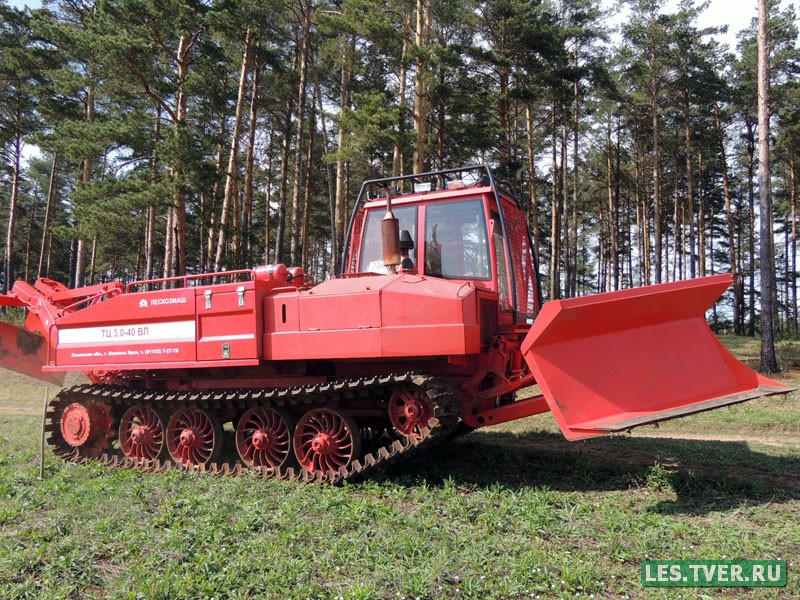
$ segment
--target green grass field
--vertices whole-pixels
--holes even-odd
[[[544,415],[473,433],[397,466],[366,482],[335,487],[260,480],[254,477],[225,478],[173,472],[159,475],[66,464],[47,453],[45,481],[38,480],[43,384],[3,371],[0,375],[0,598],[288,598],[589,598],[800,597],[800,394],[764,399],[606,438],[574,443],[564,441],[551,416]],[[645,559],[785,559],[790,564],[788,589],[644,589],[640,583],[640,563]],[[759,356],[753,341],[725,338],[725,343],[746,360]],[[780,348],[782,364],[796,370],[799,351],[789,343]],[[800,385],[800,372],[780,376],[793,385]]]

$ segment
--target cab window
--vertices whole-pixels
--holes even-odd
[[[493,224],[492,231],[493,242],[497,261],[498,285],[498,290],[501,308],[507,311],[511,309],[509,298],[509,285],[508,272],[506,262],[505,242],[503,236],[500,218],[496,212],[492,212],[491,216]]]
[[[457,279],[472,279],[487,280],[491,279],[491,274],[486,222],[482,199],[474,199],[435,203],[426,206],[424,251],[425,255],[425,274],[438,277]]]
[[[363,236],[360,269],[363,272],[369,272],[381,274],[389,274],[388,270],[383,263],[381,244],[381,222],[385,214],[385,210],[374,209],[368,211]],[[392,212],[399,222],[400,230],[408,230],[413,241],[417,239],[417,206],[400,207],[393,207]],[[417,264],[417,252],[416,247],[408,253],[416,266]]]

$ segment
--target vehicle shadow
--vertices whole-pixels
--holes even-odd
[[[545,432],[530,432],[522,434],[482,431],[469,434],[417,455],[387,471],[386,478],[439,486],[449,479],[464,487],[490,487],[499,485],[513,489],[545,487],[552,490],[571,492],[616,491],[648,487],[675,493],[675,500],[662,500],[650,510],[665,514],[701,514],[753,504],[783,502],[800,498],[800,453],[789,450],[774,455],[751,450],[747,442],[736,441],[694,440],[671,438],[654,438],[618,436],[569,443],[560,434]]]

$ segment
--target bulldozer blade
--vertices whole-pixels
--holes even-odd
[[[48,350],[46,340],[42,335],[28,331],[5,322],[0,322],[0,366],[57,385],[63,385],[65,374],[61,372],[43,372],[42,368],[47,362],[47,354]]]
[[[566,438],[574,440],[623,431],[637,426],[713,409],[763,396],[788,392],[789,388],[756,373],[737,360],[723,347],[706,322],[705,313],[732,282],[728,274],[570,299],[550,301],[543,306],[522,346],[524,356]]]

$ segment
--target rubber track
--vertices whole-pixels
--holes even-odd
[[[148,472],[163,472],[173,469],[189,470],[228,476],[254,473],[264,477],[308,483],[319,482],[335,484],[360,479],[403,458],[451,437],[458,425],[458,409],[456,395],[441,378],[413,373],[404,373],[384,376],[341,380],[293,388],[213,390],[207,391],[168,392],[99,385],[80,385],[61,391],[48,405],[45,430],[49,435],[47,440],[56,455],[67,461],[82,463],[98,462],[113,468],[133,468]],[[125,457],[119,449],[112,448],[112,442],[116,437],[119,415],[133,405],[148,405],[158,410],[196,407],[218,412],[234,403],[242,412],[253,406],[313,408],[326,405],[332,395],[354,393],[364,396],[387,386],[393,388],[409,384],[424,390],[433,405],[434,415],[422,430],[420,439],[414,436],[403,437],[364,455],[338,470],[312,474],[299,467],[277,468],[247,466],[238,460],[188,468],[169,460],[139,460]],[[104,402],[110,407],[114,423],[106,451],[96,455],[91,455],[69,445],[61,437],[59,421],[64,408],[72,402]],[[388,394],[374,394],[386,405],[388,414]]]

